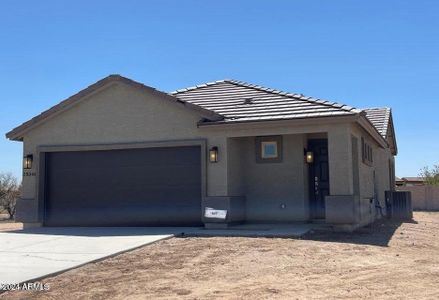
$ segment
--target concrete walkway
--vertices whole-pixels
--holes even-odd
[[[190,230],[185,232],[185,236],[210,237],[220,236],[223,237],[257,237],[280,238],[300,238],[312,230],[320,229],[320,230],[329,228],[326,224],[318,224],[299,223],[295,224],[243,224],[230,226],[226,229],[206,229],[202,228],[197,230]]]
[[[73,268],[148,244],[171,237],[182,232],[182,228],[163,229],[159,228],[52,228],[44,227],[10,232],[0,232],[0,283],[6,284],[11,283],[19,283],[33,280]]]

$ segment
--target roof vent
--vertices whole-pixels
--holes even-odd
[[[244,104],[253,104],[253,99],[251,98],[245,98],[244,101],[243,105]]]

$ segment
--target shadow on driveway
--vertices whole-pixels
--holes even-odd
[[[195,227],[36,227],[34,228],[29,228],[21,230],[15,230],[9,231],[6,233],[25,234],[35,234],[59,236],[72,236],[95,237],[124,236],[134,236],[157,235],[180,235],[188,231],[194,231],[200,229]]]

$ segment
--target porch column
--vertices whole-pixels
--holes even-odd
[[[208,150],[212,147],[218,147],[218,162],[214,163],[207,162],[207,184],[208,186],[207,195],[202,203],[203,215],[202,219],[206,228],[227,228],[229,224],[242,222],[245,218],[245,198],[240,195],[233,195],[240,187],[240,174],[235,172],[240,169],[238,165],[243,157],[240,157],[239,144],[231,139],[223,136],[209,138],[208,145]],[[204,212],[206,208],[211,208],[218,210],[227,211],[225,219],[204,216]]]
[[[328,131],[328,146],[330,189],[330,195],[353,195],[353,181],[352,158],[351,131],[349,125],[336,125]]]
[[[333,127],[328,131],[328,142],[330,191],[330,195],[325,197],[325,204],[326,222],[335,225],[334,229],[348,231],[355,229],[359,222],[358,215],[358,196],[354,195],[353,172],[353,162],[352,145],[351,130],[348,124],[344,125],[340,124]]]
[[[218,162],[214,163],[209,163],[209,157],[207,157],[207,196],[227,196],[228,190],[227,178],[228,172],[228,163],[227,142],[227,138],[223,136],[216,137],[214,136],[209,139],[207,145],[207,152],[211,148],[216,146],[218,149],[219,156]]]

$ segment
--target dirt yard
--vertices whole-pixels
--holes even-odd
[[[332,299],[356,299],[360,298],[377,299],[439,299],[439,213],[416,212],[414,223],[392,224],[376,224],[373,234],[366,230],[352,234],[314,233],[302,240],[253,238],[176,238],[160,242],[107,260],[82,267],[42,281],[50,285],[50,290],[46,292],[14,292],[1,294],[0,299],[179,299]]]
[[[5,231],[15,230],[19,230],[23,229],[23,224],[21,223],[16,223],[12,220],[10,219],[8,214],[3,212],[0,212],[0,232]]]

